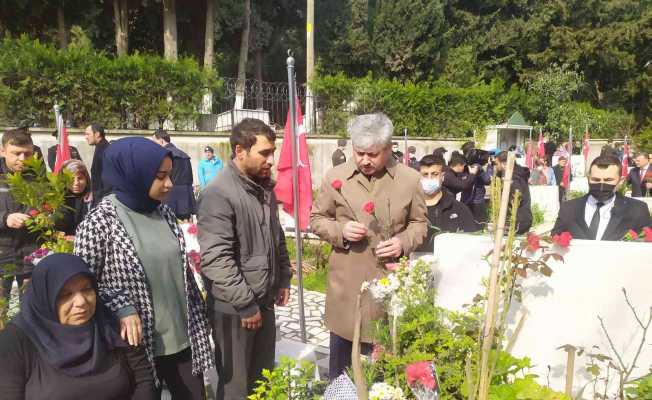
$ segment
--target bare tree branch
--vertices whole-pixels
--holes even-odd
[[[635,309],[631,303],[628,296],[625,288],[621,288],[624,295],[626,303],[627,303],[639,325],[641,328],[645,329],[645,328]]]
[[[625,371],[627,370],[627,366],[625,365],[619,352],[617,351],[609,334],[604,323],[603,319],[598,315],[597,317],[600,321],[601,327],[608,340],[610,346],[612,350],[616,356],[622,370]]]

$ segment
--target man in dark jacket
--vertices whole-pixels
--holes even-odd
[[[24,167],[23,161],[32,156],[34,151],[31,136],[22,129],[7,130],[2,137],[2,147],[0,165],[0,273],[2,277],[2,296],[8,301],[14,279],[15,279],[20,289],[25,280],[29,279],[33,265],[25,263],[24,257],[29,255],[37,248],[37,235],[28,232],[25,223],[30,217],[26,207],[17,203],[13,197],[6,182],[6,174],[21,171]]]
[[[337,144],[338,142],[338,148],[333,152],[332,157],[332,166],[334,167],[338,165],[343,164],[345,163],[347,159],[344,150],[347,144],[347,140],[345,139],[338,139]]]
[[[467,206],[456,200],[452,194],[442,189],[442,181],[444,180],[445,160],[441,157],[433,155],[426,155],[419,162],[419,171],[422,176],[421,181],[421,185],[425,195],[427,210],[427,215],[429,224],[427,236],[423,243],[414,251],[421,252],[432,252],[434,236],[441,232],[475,232],[480,230],[480,226],[475,222],[473,216]]]
[[[286,305],[288,301],[291,274],[284,234],[278,218],[278,209],[271,178],[275,147],[275,132],[261,120],[247,118],[234,127],[230,139],[233,158],[202,192],[199,199],[198,219],[199,241],[201,249],[201,272],[205,279],[208,295],[209,318],[212,324],[215,344],[217,371],[219,378],[217,398],[228,400],[245,399],[251,392],[257,380],[262,378],[262,370],[274,368],[275,348],[275,318],[274,305]]]
[[[463,155],[456,151],[454,151],[451,156],[448,167],[445,173],[443,184],[445,189],[455,196],[459,193],[472,188],[475,183],[479,167],[475,165],[467,168],[466,163],[466,159]]]
[[[621,173],[622,167],[620,162],[616,157],[609,155],[601,155],[592,162],[589,171],[589,194],[579,198],[562,203],[552,234],[557,234],[567,231],[576,239],[617,241],[622,240],[629,229],[639,232],[645,227],[651,227],[652,223],[647,205],[643,202],[616,193],[618,186],[622,184]]]
[[[184,152],[171,143],[171,139],[168,133],[164,130],[158,128],[153,135],[153,140],[171,152],[173,165],[170,177],[174,185],[172,190],[165,202],[174,212],[180,220],[189,220],[195,212],[196,207],[193,186],[194,179],[190,157]]]
[[[632,197],[643,197],[652,196],[652,166],[649,161],[649,157],[647,153],[643,152],[638,152],[634,158],[634,160],[636,167],[630,170],[628,175],[627,182],[632,186]]]
[[[561,205],[566,195],[566,189],[563,185],[563,178],[564,170],[568,162],[568,158],[565,156],[560,156],[557,165],[553,166],[553,171],[555,176],[555,180],[558,187],[559,193],[559,201],[560,205]],[[571,178],[569,178],[570,183]]]
[[[93,198],[93,206],[97,205],[102,199],[105,196],[111,192],[112,188],[104,183],[102,177],[104,153],[110,144],[105,137],[105,132],[103,126],[94,122],[85,129],[85,138],[88,144],[95,147],[91,168],[91,186]]]
[[[531,209],[531,200],[528,182],[530,173],[528,168],[515,164],[514,167],[510,192],[510,213],[512,212],[511,208],[511,204],[514,193],[518,190],[521,194],[520,202],[517,210],[516,221],[516,233],[523,234],[528,232],[532,224],[533,220]],[[505,172],[508,153],[503,150],[496,158],[496,166],[497,176],[502,178]]]

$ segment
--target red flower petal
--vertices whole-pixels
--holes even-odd
[[[343,185],[342,181],[336,179],[331,182],[331,186],[336,190],[339,191],[342,187]]]
[[[375,205],[373,201],[369,201],[364,204],[362,208],[363,211],[370,215],[373,215],[375,210]]]

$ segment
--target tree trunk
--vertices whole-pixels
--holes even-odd
[[[164,43],[164,57],[166,60],[175,61],[178,59],[177,41],[177,31],[176,8],[176,0],[163,0]]]
[[[243,27],[241,39],[241,43],[238,67],[238,74],[236,86],[236,99],[234,107],[236,109],[242,109],[244,105],[245,84],[246,78],[246,68],[249,49],[249,36],[251,12],[251,0],[245,0],[245,10]]]
[[[205,37],[204,68],[207,72],[213,70],[214,56],[215,19],[216,0],[206,0],[206,14]],[[206,90],[203,96],[202,107],[202,114],[208,114],[212,113],[212,94],[210,91]]]
[[[263,77],[263,50],[259,47],[255,52],[255,64],[256,84],[256,109],[263,109],[263,97],[262,93]]]
[[[63,49],[67,48],[68,42],[68,34],[65,23],[65,18],[64,5],[61,1],[57,6],[57,16],[58,34],[59,48]]]
[[[128,0],[113,0],[115,36],[117,56],[122,56],[127,55],[128,51]]]

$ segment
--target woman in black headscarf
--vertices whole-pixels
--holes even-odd
[[[170,152],[152,141],[142,138],[126,138],[114,141],[105,153],[103,164],[103,181],[113,188],[113,194],[105,197],[86,217],[77,230],[75,241],[75,252],[88,262],[98,278],[100,296],[105,303],[120,319],[122,338],[133,345],[143,342],[157,379],[165,382],[174,399],[192,400],[204,398],[203,373],[214,366],[214,356],[210,343],[205,307],[186,254],[184,238],[174,213],[162,203],[172,188],[170,177],[172,161]]]
[[[153,399],[155,394],[151,370],[144,349],[129,346],[119,336],[118,321],[114,319],[101,303],[96,303],[96,282],[86,263],[79,257],[68,254],[53,254],[43,259],[34,270],[31,282],[23,298],[20,312],[0,334],[0,397],[5,400],[68,399],[82,399],[91,395],[94,400]]]

